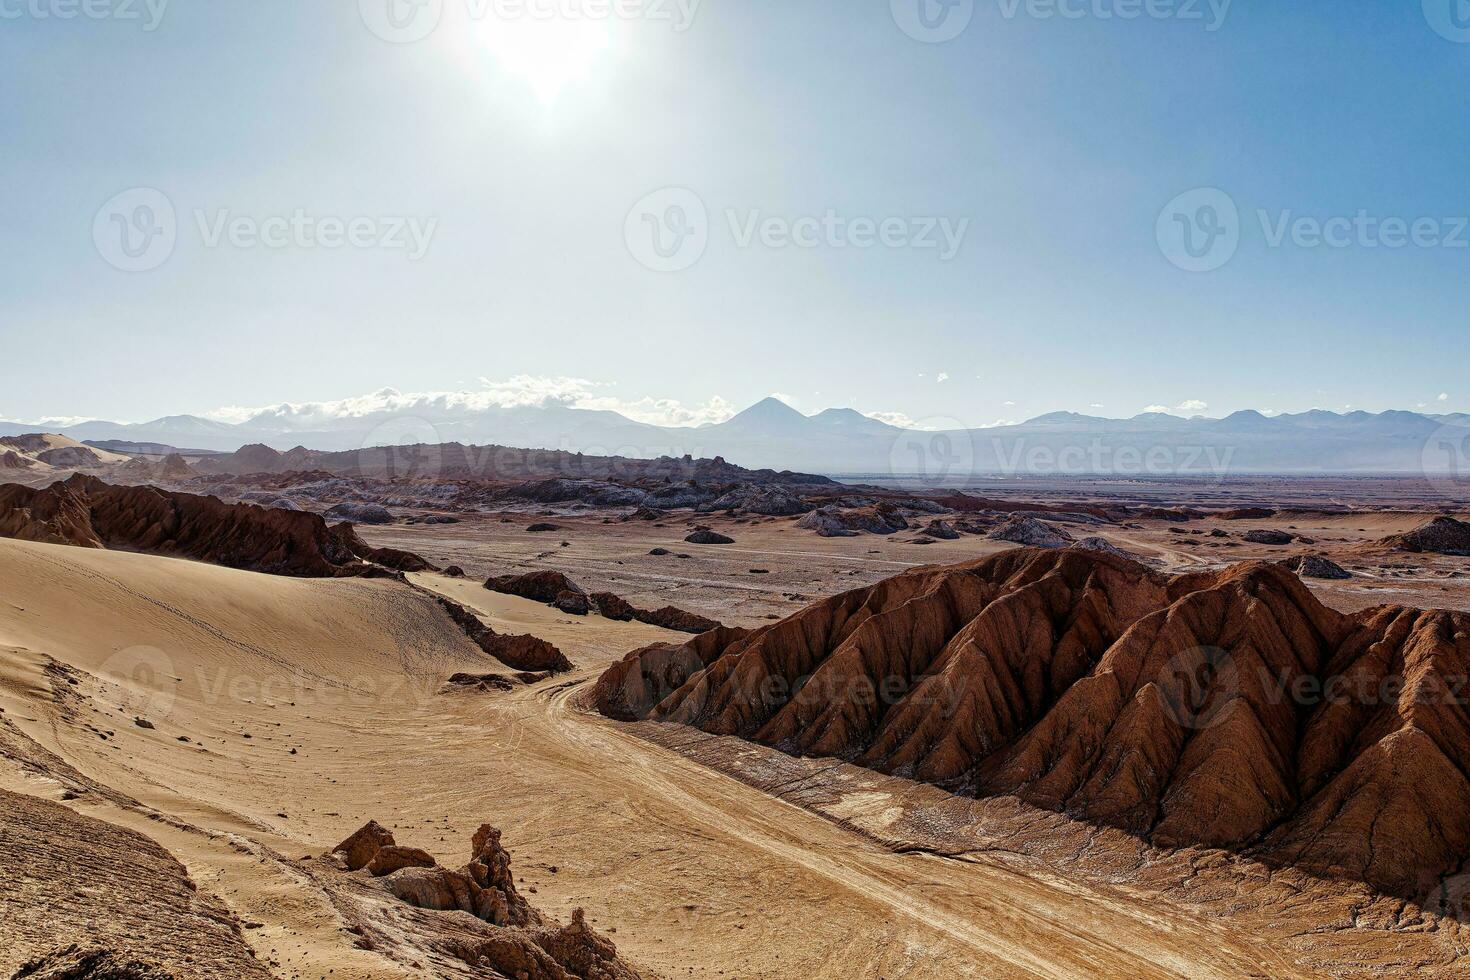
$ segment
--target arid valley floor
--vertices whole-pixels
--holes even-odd
[[[782,621],[814,603],[926,565],[955,564],[1015,550],[1018,544],[976,533],[936,539],[922,530],[944,514],[920,513],[909,531],[824,538],[790,515],[673,509],[630,521],[631,507],[504,501],[471,511],[390,505],[392,522],[356,527],[367,546],[421,555],[434,569],[377,577],[289,577],[128,550],[0,538],[0,790],[7,815],[0,847],[9,870],[0,891],[0,977],[69,943],[140,948],[176,976],[376,977],[499,976],[459,954],[451,925],[396,899],[328,853],[371,819],[448,868],[462,861],[482,823],[501,830],[519,894],[554,924],[572,921],[576,909],[641,977],[780,978],[1466,976],[1470,960],[1459,897],[1436,914],[1413,900],[1208,846],[1160,850],[1119,830],[1031,807],[1014,797],[981,800],[814,753],[805,759],[756,742],[673,723],[613,720],[594,711],[594,682],[633,649],[691,641],[690,633],[566,610],[481,586],[487,577],[551,571],[646,609],[672,606],[746,630]],[[1078,521],[1072,508],[1109,506],[1106,493],[1079,498],[1076,486],[1027,487],[1013,499],[1056,508],[1049,526],[1078,538],[1098,536],[1163,577],[1310,552],[1332,559],[1353,577],[1304,580],[1322,604],[1345,614],[1385,604],[1470,611],[1470,557],[1373,550],[1452,507],[1416,485],[1346,480],[1327,491],[1278,481],[1238,484],[1206,515],[1162,514],[1200,501],[1186,482],[1132,498],[1158,515]],[[559,648],[574,668],[551,676],[512,676],[445,613],[443,597],[498,634],[534,636]],[[1249,543],[1244,531],[1280,531],[1287,545]],[[725,545],[686,542],[696,527],[733,539]],[[93,847],[86,861],[55,841],[58,835]],[[450,683],[455,674],[492,675],[495,683]],[[1255,505],[1275,514],[1221,514]]]

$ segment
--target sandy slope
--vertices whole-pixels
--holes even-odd
[[[1278,954],[1222,924],[1003,867],[900,854],[571,707],[572,697],[610,660],[665,633],[650,627],[574,617],[433,575],[417,579],[474,606],[497,631],[537,633],[559,644],[580,669],[570,678],[508,693],[444,692],[442,682],[453,670],[496,670],[421,591],[397,583],[281,579],[150,557],[0,540],[0,786],[54,799],[82,790],[67,806],[152,836],[183,862],[197,883],[254,927],[244,935],[281,976],[363,977],[424,974],[356,947],[327,898],[296,869],[293,859],[324,849],[373,816],[446,861],[461,860],[464,839],[484,820],[500,826],[533,902],[561,919],[581,905],[631,962],[651,975],[690,977],[1033,977],[1298,975]]]

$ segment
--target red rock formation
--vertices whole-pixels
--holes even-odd
[[[1286,569],[1264,562],[1169,579],[1123,557],[1077,549],[1042,551],[1026,549],[963,565],[914,570],[865,589],[828,599],[755,633],[714,633],[679,647],[657,646],[635,652],[605,673],[593,691],[599,709],[610,716],[677,722],[761,742],[795,754],[829,756],[980,796],[1013,796],[1040,808],[1119,828],[1161,847],[1218,846],[1325,875],[1348,877],[1404,898],[1423,894],[1470,858],[1470,689],[1470,614],[1383,607],[1345,616],[1325,607]]]
[[[532,635],[501,635],[488,627],[467,608],[435,593],[433,598],[483,651],[518,671],[555,674],[569,672],[574,667],[556,646]]]
[[[1416,553],[1433,553],[1462,556],[1470,555],[1470,523],[1460,521],[1448,516],[1440,516],[1408,532],[1386,538],[1379,545],[1392,550]]]
[[[430,945],[472,965],[490,969],[490,975],[540,980],[638,980],[638,974],[620,960],[614,944],[590,928],[581,909],[574,910],[571,924],[559,927],[551,924],[518,893],[511,869],[511,856],[501,843],[501,831],[486,823],[473,836],[470,862],[456,871],[441,867],[425,852],[396,845],[391,834],[374,822],[363,828],[334,850],[348,871],[365,870],[382,881],[374,885],[404,903],[431,913],[457,913],[440,919],[420,919],[414,924],[428,937]],[[374,927],[373,919],[362,919],[357,925],[366,930]]]
[[[577,615],[588,615],[594,607],[606,618],[621,621],[637,621],[675,631],[699,634],[721,627],[718,622],[672,606],[650,611],[641,609],[612,593],[604,592],[588,596],[586,592],[563,573],[547,570],[530,573],[492,577],[485,582],[486,589],[556,606],[563,611]]]
[[[562,573],[548,570],[516,575],[495,576],[488,579],[483,586],[488,590],[548,604],[554,603],[564,593],[584,594],[583,590]]]
[[[403,552],[370,549],[349,527],[331,529],[318,515],[239,504],[227,504],[216,498],[167,491],[147,486],[113,486],[90,476],[77,475],[42,490],[16,485],[0,486],[0,537],[95,548],[115,548],[209,562],[235,568],[302,577],[327,577],[389,574],[388,568],[430,567],[421,559]]]

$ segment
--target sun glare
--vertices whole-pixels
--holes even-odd
[[[528,17],[509,19],[487,16],[473,21],[463,33],[462,54],[476,63],[479,70],[488,70],[492,82],[522,82],[542,104],[553,103],[569,87],[586,79],[614,53],[614,25],[605,19],[553,17],[541,19]]]

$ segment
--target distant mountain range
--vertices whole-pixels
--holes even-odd
[[[1273,416],[1245,410],[1220,419],[1149,413],[1120,421],[1060,411],[1011,426],[939,432],[906,430],[847,409],[829,409],[809,417],[770,397],[722,423],[684,429],[639,423],[615,412],[562,407],[470,408],[428,404],[409,414],[384,412],[336,417],[299,413],[288,406],[261,412],[238,424],[185,415],[132,424],[94,420],[54,430],[91,443],[113,440],[229,452],[254,443],[284,451],[301,446],[316,450],[343,451],[377,446],[445,443],[490,444],[640,458],[665,456],[722,457],[740,465],[841,475],[922,476],[936,480],[1000,474],[1153,476],[1178,474],[1372,472],[1470,475],[1470,414],[1428,415],[1404,411],[1335,413],[1321,410]],[[0,436],[35,432],[37,426],[0,421]]]

